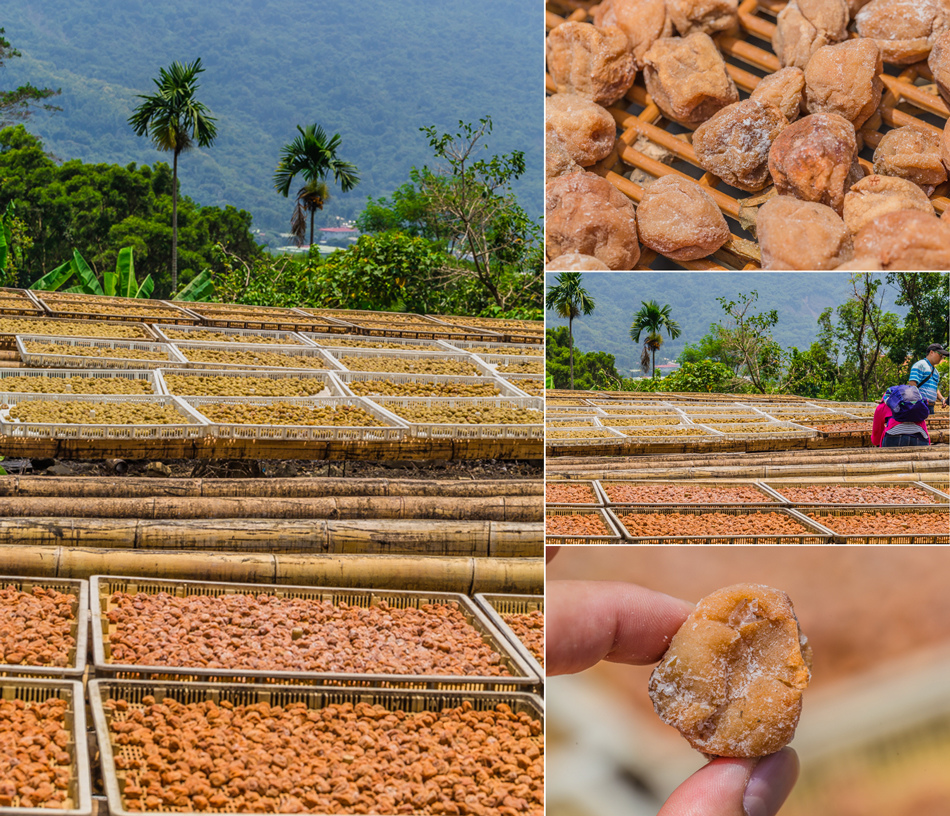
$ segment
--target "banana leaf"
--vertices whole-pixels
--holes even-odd
[[[117,286],[117,290],[115,294],[122,297],[135,297],[138,287],[134,273],[133,252],[132,247],[124,247],[119,250],[116,264]],[[108,295],[108,275],[106,278],[106,292]]]
[[[177,293],[171,298],[175,300],[193,302],[198,302],[207,301],[214,293],[214,286],[211,271],[206,268],[194,278]]]
[[[93,295],[103,295],[103,289],[94,273],[85,260],[78,251],[74,249],[73,254],[74,254],[73,261],[74,270],[81,283],[85,288],[85,293]]]
[[[32,290],[56,291],[72,277],[74,271],[72,262],[66,262],[48,273],[32,284],[29,288]]]
[[[66,293],[84,294],[88,294],[84,285],[79,284],[71,287],[62,291]]]
[[[5,223],[0,222],[0,274],[5,270],[8,251],[8,240],[7,236],[8,228]]]
[[[149,274],[143,281],[137,290],[134,296],[137,298],[149,298],[154,290],[154,282]]]

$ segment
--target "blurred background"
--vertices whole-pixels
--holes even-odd
[[[814,651],[813,673],[794,742],[802,763],[802,776],[780,816],[948,816],[950,805],[950,549],[941,547],[603,547],[564,548],[548,566],[546,580],[625,580],[694,602],[718,588],[744,582],[765,583],[787,592]],[[706,762],[675,730],[658,720],[646,691],[651,668],[603,663],[578,675],[552,678],[546,682],[547,735],[546,812],[550,816],[654,815],[676,785]]]

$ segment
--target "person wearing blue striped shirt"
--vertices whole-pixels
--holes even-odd
[[[910,372],[908,384],[917,386],[923,399],[927,402],[932,414],[938,400],[946,407],[949,401],[939,392],[940,373],[936,371],[936,366],[940,361],[948,356],[947,350],[940,344],[935,343],[928,346],[926,357],[920,360],[913,365]]]

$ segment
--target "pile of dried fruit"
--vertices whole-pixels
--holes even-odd
[[[499,375],[504,376],[523,374],[543,374],[545,369],[543,359],[536,362],[532,361],[526,362],[501,364],[497,366],[496,370]]]
[[[617,514],[632,537],[701,536],[775,536],[808,534],[808,530],[789,516],[773,512],[741,514],[714,513],[693,514],[679,513],[657,514],[653,513]]]
[[[10,585],[0,589],[0,664],[65,667],[69,665],[69,651],[75,647],[75,639],[71,633],[76,621],[76,600],[75,596],[52,589],[33,587],[29,593],[18,590],[15,586]]]
[[[940,535],[946,538],[950,536],[950,512],[920,513],[891,513],[877,512],[842,516],[824,515],[820,516],[809,514],[809,517],[838,534],[845,535]]]
[[[546,422],[546,427],[554,428],[561,427],[597,427],[595,419],[587,417],[576,417],[556,418],[548,418]]]
[[[851,421],[839,421],[831,423],[804,423],[809,427],[819,431],[829,433],[859,431],[870,433],[872,428],[871,422],[867,420],[855,420]]]
[[[34,354],[64,355],[86,357],[102,357],[128,359],[169,361],[169,352],[119,347],[115,348],[50,342],[46,343],[31,341],[24,343],[28,352]]]
[[[704,424],[710,428],[728,434],[750,434],[773,435],[806,434],[807,431],[795,428],[791,428],[781,425],[773,423],[765,423],[761,424],[749,423],[737,423],[731,422],[727,424],[712,423],[706,422]]]
[[[412,423],[517,425],[540,424],[544,418],[543,411],[507,405],[481,405],[469,403],[456,405],[432,406],[410,404],[402,405],[386,405],[387,409],[404,419]]]
[[[240,365],[257,366],[267,368],[326,369],[329,364],[318,354],[297,354],[244,349],[240,350],[233,350],[210,348],[188,347],[181,350],[189,361],[230,365]]]
[[[239,334],[207,329],[174,329],[166,327],[162,329],[163,333],[171,339],[196,342],[218,342],[254,344],[301,345],[299,341],[279,336],[252,334]]]
[[[828,485],[797,486],[778,485],[775,489],[792,502],[859,505],[874,504],[892,504],[896,505],[919,504],[932,504],[939,503],[938,497],[929,494],[914,486],[852,485]]]
[[[291,671],[456,676],[510,676],[502,657],[493,650],[455,604],[424,604],[417,608],[392,608],[384,602],[368,608],[314,599],[235,594],[218,597],[199,595],[173,597],[164,592],[153,595],[116,592],[111,597],[107,618],[114,627],[110,632],[111,663],[250,670],[270,672]]]
[[[673,426],[649,427],[626,428],[616,428],[627,437],[668,437],[672,436],[679,437],[700,437],[713,438],[712,434],[702,428]]]
[[[535,610],[529,613],[507,614],[501,616],[504,621],[512,630],[516,636],[541,665],[544,666],[544,613],[540,610]]]
[[[89,321],[85,322],[75,322],[49,319],[6,317],[0,317],[0,334],[30,334],[60,336],[97,337],[117,339],[154,339],[143,328],[130,324]]]
[[[343,347],[399,350],[406,351],[446,351],[444,347],[432,344],[408,344],[389,341],[383,338],[375,339],[371,338],[359,339],[341,337],[339,338],[321,338],[316,341],[322,347]]]
[[[352,371],[364,371],[442,375],[480,376],[481,372],[475,365],[463,360],[442,359],[431,357],[414,358],[400,357],[381,357],[344,355],[340,359],[340,364]]]
[[[87,425],[182,425],[188,422],[175,406],[149,402],[101,402],[28,400],[19,403],[9,409],[8,417],[10,421],[29,423],[76,424]]]
[[[148,380],[122,377],[91,377],[73,376],[63,377],[41,376],[14,376],[0,379],[0,390],[15,393],[78,394],[154,394],[153,388]]]
[[[167,696],[159,702],[147,695],[142,706],[131,707],[126,699],[107,699],[113,741],[134,750],[117,754],[115,766],[125,772],[123,803],[128,810],[228,811],[260,813],[382,813],[459,814],[543,816],[543,739],[541,722],[526,713],[516,714],[504,703],[489,711],[475,711],[467,701],[461,707],[409,713],[360,702],[329,705],[310,710],[305,703],[235,705],[227,700],[183,704]]]
[[[617,536],[607,526],[600,515],[595,513],[571,513],[567,514],[546,514],[546,534],[554,536]]]
[[[573,504],[599,504],[598,500],[591,485],[586,483],[554,482],[545,483],[546,503]]]
[[[545,388],[543,380],[539,379],[521,378],[509,378],[507,381],[527,394],[534,396],[543,396]]]
[[[653,416],[670,416],[672,408],[659,408],[641,409],[625,406],[621,407],[614,407],[602,408],[601,410],[610,415],[642,416],[646,417]]]
[[[362,407],[343,404],[318,406],[280,402],[262,405],[235,403],[208,403],[198,406],[198,410],[212,422],[226,424],[263,425],[325,426],[370,427],[383,427],[384,423],[379,420]]]
[[[0,699],[0,807],[30,808],[34,807],[63,808],[67,806],[72,768],[72,758],[68,748],[72,739],[66,727],[67,701],[56,698],[51,698],[41,702],[28,702],[18,699]]]
[[[318,396],[328,389],[325,379],[320,376],[298,377],[213,376],[165,374],[164,378],[170,392],[177,395],[202,396],[276,396],[299,397]]]
[[[347,384],[351,391],[358,396],[371,396],[378,395],[408,397],[442,397],[446,398],[467,397],[493,397],[500,394],[500,389],[492,380],[486,379],[480,383],[469,383],[431,380],[427,381],[421,380],[402,382],[396,382],[386,379],[372,379],[374,380],[351,381]]]
[[[772,502],[777,501],[751,485],[715,486],[710,485],[670,484],[643,484],[613,483],[604,481],[602,484],[611,502],[623,504],[727,504]]]
[[[124,302],[108,301],[104,302],[81,296],[73,297],[58,295],[54,296],[49,293],[43,292],[42,298],[53,313],[57,312],[79,314],[106,314],[125,315],[141,317],[148,316],[160,316],[164,318],[176,318],[185,316],[179,310],[166,307],[154,301],[149,301],[147,306],[134,305],[134,300],[128,299]]]
[[[546,430],[545,435],[546,440],[569,439],[607,438],[616,440],[620,438],[603,428],[591,428],[587,430]]]
[[[683,418],[677,415],[655,416],[619,415],[613,415],[608,418],[601,418],[601,424],[610,427],[616,427],[620,428],[625,427],[650,426],[674,426],[683,422]]]

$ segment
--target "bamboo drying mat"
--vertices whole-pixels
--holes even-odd
[[[637,270],[678,268],[699,271],[752,270],[760,268],[761,253],[752,235],[741,224],[754,222],[755,209],[768,189],[752,195],[731,187],[699,166],[691,143],[692,132],[665,118],[646,92],[642,72],[638,72],[637,80],[624,99],[608,109],[617,122],[620,133],[612,155],[585,170],[599,174],[638,205],[649,179],[675,173],[699,182],[714,199],[727,219],[732,235],[729,241],[710,257],[689,262],[674,262],[643,246]],[[911,124],[942,134],[950,111],[937,92],[926,61],[910,66],[885,66],[883,99],[878,113],[859,131],[866,143],[858,158],[867,172],[872,172],[871,156],[886,130]],[[777,15],[788,3],[784,0],[742,0],[739,5],[739,32],[723,32],[714,37],[743,100],[765,75],[777,71],[781,66],[770,45]],[[575,0],[547,0],[546,27],[548,31],[566,21],[593,22],[591,11],[598,3]],[[938,215],[950,206],[950,183],[944,183],[930,196]],[[546,92],[555,93],[556,85],[546,73]]]

